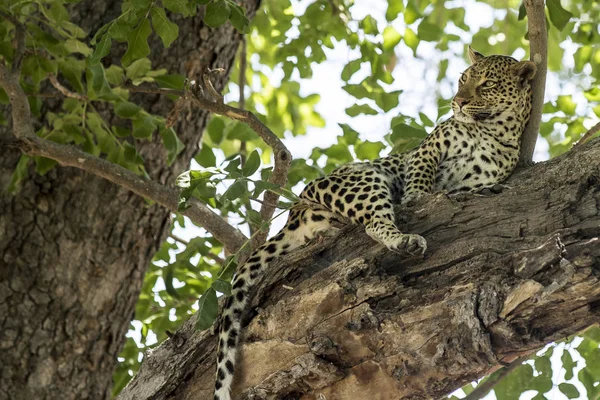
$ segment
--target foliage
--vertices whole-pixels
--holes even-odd
[[[234,69],[225,99],[231,105],[239,104],[240,75],[245,73],[245,104],[280,137],[301,136],[318,129],[336,141],[330,146],[314,147],[308,157],[293,160],[287,188],[269,185],[271,151],[246,124],[213,115],[191,169],[180,177],[181,209],[194,196],[243,229],[253,233],[267,224],[257,211],[264,191],[273,190],[284,195],[279,208],[285,210],[297,186],[354,159],[369,160],[391,152],[407,151],[417,145],[439,120],[448,116],[448,104],[459,72],[467,63],[461,60],[467,42],[484,54],[501,53],[524,57],[528,51],[525,11],[519,1],[470,0],[463,2],[440,0],[377,0],[377,6],[366,10],[351,0],[265,0],[251,24],[235,0],[123,0],[120,15],[92,33],[70,22],[69,8],[78,0],[45,0],[25,1],[1,0],[0,10],[26,25],[25,51],[21,80],[34,116],[42,120],[37,135],[62,144],[72,144],[145,177],[144,161],[137,150],[142,142],[161,138],[170,165],[184,149],[175,129],[167,125],[165,115],[154,115],[133,102],[123,83],[153,83],[166,88],[183,89],[185,77],[155,66],[148,38],[155,34],[164,47],[177,46],[180,31],[173,17],[204,18],[204,24],[215,27],[228,22],[246,35],[248,67],[244,70]],[[209,327],[216,314],[217,293],[227,293],[236,258],[223,256],[223,245],[180,216],[175,217],[171,238],[161,246],[146,275],[134,322],[115,374],[115,394],[139,367],[143,349],[161,342],[196,310],[200,309],[199,327]],[[548,0],[549,42],[549,86],[541,132],[552,157],[567,151],[600,113],[600,1],[592,0],[584,2]],[[562,352],[562,366],[568,371],[562,384],[549,379],[560,363],[549,361],[560,347],[554,347],[511,375],[496,389],[497,398],[515,398],[525,390],[538,390],[538,396],[556,386],[571,399],[582,387],[573,383],[575,373],[589,396],[596,395],[598,333],[591,330]],[[329,63],[341,48],[349,57],[336,78],[347,95],[346,104],[327,104],[328,111],[338,106],[345,110],[346,118],[333,126],[320,115],[322,93],[307,93],[304,88],[312,79],[319,64]],[[9,189],[16,192],[31,162],[39,174],[45,174],[56,165],[50,159],[22,157],[15,170]],[[0,22],[0,56],[10,64],[14,57],[15,26],[5,17]],[[368,140],[362,127],[384,115],[386,128],[375,140]],[[80,98],[65,98],[50,89],[49,73]],[[44,113],[44,103],[58,96],[62,101],[61,112]],[[105,122],[100,110],[111,109],[117,118]],[[476,8],[490,19],[474,19],[468,8]],[[580,370],[575,352],[584,359],[587,367]],[[0,88],[0,103],[8,104],[8,96]],[[186,230],[194,239],[177,237]],[[0,113],[0,124],[7,124],[7,116]]]

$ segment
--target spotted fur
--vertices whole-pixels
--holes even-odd
[[[487,57],[468,49],[472,64],[461,76],[457,93],[452,101],[453,117],[438,125],[419,147],[407,154],[392,155],[367,163],[352,163],[334,170],[330,175],[319,178],[308,184],[300,195],[301,199],[291,210],[286,224],[282,230],[258,249],[237,272],[232,284],[232,292],[225,304],[221,319],[214,400],[231,400],[230,389],[234,373],[236,351],[241,329],[241,318],[247,304],[249,292],[271,261],[301,246],[321,232],[329,230],[339,216],[364,226],[367,234],[393,251],[403,254],[423,254],[426,250],[426,240],[419,235],[402,233],[395,224],[393,204],[409,202],[428,192],[445,191],[450,193],[475,192],[503,181],[511,174],[518,160],[521,135],[531,110],[531,93],[530,82],[536,71],[535,64],[529,61],[518,62],[511,57],[496,55]]]

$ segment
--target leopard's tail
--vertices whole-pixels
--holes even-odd
[[[310,240],[316,233],[329,227],[329,212],[324,210],[313,210],[299,204],[291,210],[286,225],[279,233],[257,249],[252,255],[238,270],[232,284],[232,293],[226,301],[221,317],[220,325],[214,400],[231,400],[230,392],[235,368],[236,354],[240,333],[242,318],[247,306],[250,292],[270,262],[275,258],[286,254]]]

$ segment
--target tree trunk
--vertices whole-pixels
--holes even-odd
[[[425,399],[438,398],[518,357],[597,323],[600,316],[600,139],[553,160],[541,163],[513,175],[503,193],[488,197],[472,196],[457,200],[438,193],[419,205],[399,212],[403,230],[424,235],[430,245],[424,259],[404,259],[373,242],[360,227],[346,227],[334,238],[311,244],[276,262],[256,291],[234,384],[234,398],[239,399]],[[193,317],[171,338],[147,356],[141,370],[118,399],[211,399],[214,380],[216,341],[213,332],[195,332]]]
[[[147,266],[170,226],[169,212],[156,205],[148,206],[143,199],[102,179],[75,169],[57,167],[44,176],[36,175],[32,168],[20,192],[13,197],[4,190],[21,154],[16,149],[4,147],[0,159],[0,337],[0,399],[106,399],[110,397],[111,380],[118,354],[123,344]],[[194,18],[173,18],[179,26],[179,39],[167,50],[154,35],[151,41],[153,69],[166,68],[171,72],[193,77],[205,67],[231,69],[241,36],[229,23],[216,30],[204,26],[201,13]],[[165,150],[158,134],[139,147],[149,175],[164,184],[172,184],[175,176],[187,167],[198,146],[208,114],[195,109],[176,128],[186,148],[172,166],[167,167]],[[72,21],[92,32],[120,13],[120,0],[87,0],[71,8]],[[167,116],[173,104],[164,97],[139,95],[131,98],[148,111]],[[250,18],[254,15],[260,0],[248,0],[244,3]],[[218,90],[223,89],[228,77],[227,72],[213,82]],[[0,138],[11,135],[12,126],[0,127]],[[116,46],[111,57],[115,63],[124,49]],[[44,112],[60,109],[60,104],[47,104]],[[114,117],[105,111],[107,121]]]

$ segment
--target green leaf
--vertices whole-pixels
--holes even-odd
[[[67,39],[64,43],[65,48],[69,51],[73,53],[80,53],[86,56],[90,56],[92,54],[92,50],[85,44],[82,42],[78,40],[72,39]]]
[[[420,42],[418,37],[414,32],[414,31],[409,28],[405,29],[404,37],[404,41],[407,45],[409,47],[413,50],[413,53],[416,57],[416,51]]]
[[[215,290],[222,293],[228,297],[231,293],[231,284],[221,279],[217,279],[212,283],[211,287]]]
[[[362,160],[372,160],[379,157],[380,152],[386,147],[382,142],[374,142],[366,141],[355,145],[355,151],[358,158]]]
[[[344,140],[347,145],[354,145],[356,142],[359,136],[359,132],[349,126],[348,124],[338,123],[338,125],[342,128],[343,132],[343,136]]]
[[[122,62],[123,66],[128,66],[135,60],[146,57],[150,53],[150,49],[147,40],[152,30],[148,19],[143,19],[137,27],[127,35],[127,39],[128,45],[126,53],[122,57]]]
[[[163,8],[153,6],[151,9],[152,24],[156,33],[158,34],[162,41],[164,46],[168,48],[174,40],[178,37],[179,29],[178,25],[170,21],[167,17]]]
[[[120,85],[123,81],[123,79],[124,73],[122,68],[118,66],[113,64],[109,68],[105,70],[105,74],[107,81],[111,84],[116,86]]]
[[[572,357],[568,349],[564,349],[561,359],[562,363],[562,366],[565,370],[565,379],[568,380],[572,379],[574,375],[574,368],[575,368],[577,364],[573,361]]]
[[[227,134],[227,138],[231,140],[236,139],[242,141],[247,141],[255,139],[257,135],[249,126],[242,122],[236,121],[232,128]],[[210,129],[209,132],[210,134]]]
[[[203,143],[199,153],[194,159],[202,166],[205,167],[214,167],[216,164],[216,158],[213,152],[212,147],[205,143]]]
[[[161,87],[176,89],[182,89],[184,85],[185,79],[184,75],[173,74],[171,75],[166,75],[158,76],[154,78],[155,82]]]
[[[142,115],[133,119],[133,130],[132,135],[136,138],[150,138],[153,133],[157,127],[155,120],[151,117],[147,115]]]
[[[225,192],[222,197],[225,199],[232,201],[241,197],[245,193],[247,193],[247,185],[245,181],[239,180],[233,183]]]
[[[127,67],[125,69],[126,77],[132,80],[132,81],[145,76],[151,69],[151,61],[147,58],[142,58],[133,62]]]
[[[373,108],[366,104],[359,105],[357,104],[350,107],[345,110],[347,115],[354,117],[360,114],[372,115],[376,115],[377,111],[373,109]]]
[[[404,7],[402,0],[388,0],[388,7],[386,11],[386,15],[385,16],[387,21],[390,22],[396,19],[399,13],[403,11]]]
[[[559,386],[559,390],[566,396],[570,399],[576,398],[580,397],[580,394],[576,387],[572,384],[568,383],[560,383]]]
[[[168,165],[171,165],[176,158],[186,146],[181,142],[173,128],[166,128],[163,124],[160,127],[160,132],[163,144],[167,150],[168,154],[168,160],[167,158]]]
[[[163,268],[163,279],[167,293],[172,297],[179,300],[180,297],[173,285],[174,276],[174,264],[169,264]]]
[[[418,31],[418,37],[420,40],[436,42],[440,40],[443,34],[442,28],[437,25],[432,24],[424,20],[419,24]]]
[[[414,23],[417,19],[421,17],[421,14],[418,9],[415,5],[413,0],[409,0],[407,3],[406,8],[403,14],[404,16],[404,20],[407,25]]]
[[[112,39],[108,33],[107,33],[102,36],[101,40],[97,43],[95,47],[92,55],[89,60],[89,64],[94,64],[99,63],[101,59],[108,55],[110,51],[112,43]]]
[[[188,16],[192,15],[191,11],[188,4],[188,0],[163,0],[162,2],[164,7],[170,11]]]
[[[351,60],[348,64],[346,64],[342,71],[341,76],[342,80],[347,82],[357,71],[359,71],[362,63],[362,59]]]
[[[196,322],[196,330],[204,330],[210,328],[216,319],[218,312],[218,305],[216,293],[215,289],[211,287],[203,294],[199,300],[198,306],[199,308],[197,312],[198,314],[198,318]]]
[[[260,164],[260,158],[259,154],[255,149],[250,155],[246,161],[242,169],[242,172],[245,177],[248,177],[255,173],[258,168],[259,168]]]
[[[136,116],[141,109],[140,107],[133,103],[126,101],[121,101],[115,106],[114,110],[117,115],[122,118],[132,118]]]
[[[375,35],[379,33],[378,27],[377,26],[377,22],[372,16],[368,15],[360,22],[359,26],[363,29],[366,34],[370,34]]]
[[[399,123],[392,127],[392,132],[391,139],[393,143],[400,139],[426,138],[427,134],[426,131],[418,129],[403,123]]]
[[[12,194],[16,194],[21,188],[21,184],[24,179],[28,177],[28,165],[31,158],[25,155],[21,155],[17,164],[11,176],[10,182],[7,186],[7,191]]]
[[[387,26],[383,32],[383,50],[390,50],[394,48],[400,41],[402,37],[392,26]]]
[[[207,5],[206,12],[204,22],[209,26],[214,28],[218,27],[224,23],[230,18],[231,12],[231,8],[228,3],[224,0],[217,0]]]
[[[550,20],[555,27],[562,31],[566,25],[573,16],[573,14],[563,8],[561,4],[560,0],[547,0],[546,3],[548,9]]]
[[[231,24],[239,31],[242,33],[248,33],[249,29],[249,21],[245,14],[245,10],[240,6],[234,2],[228,0],[228,3],[231,9],[230,20]]]

